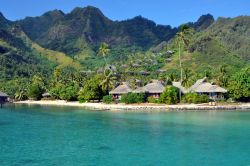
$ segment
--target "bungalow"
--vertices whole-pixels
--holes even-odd
[[[165,88],[163,84],[159,81],[157,80],[153,80],[152,82],[147,84],[147,85],[143,87],[139,87],[134,90],[132,90],[132,89],[127,82],[123,82],[123,83],[109,93],[109,94],[113,96],[113,99],[116,99],[120,100],[122,95],[130,92],[135,93],[144,93],[149,97],[153,97],[157,99],[161,97],[160,96],[163,92]]]
[[[207,83],[207,79],[205,76],[205,78],[197,80],[195,84],[189,88],[190,93],[191,92],[195,92],[202,95],[203,94],[205,94],[209,96],[209,99],[217,101],[216,100],[224,99],[224,94],[227,93],[227,90],[217,85],[209,83],[208,81]]]
[[[123,82],[123,83],[114,89],[115,90],[110,91],[110,92],[109,94],[113,96],[113,99],[117,99],[120,100],[122,95],[125,94],[130,93],[128,92],[132,92],[132,90],[127,82]]]
[[[52,97],[50,93],[46,92],[47,93],[43,93],[42,95],[44,99],[50,99]]]
[[[0,104],[2,108],[2,105],[8,101],[8,95],[2,92],[0,92]]]
[[[153,81],[142,88],[145,93],[146,93],[148,97],[152,97],[157,99],[161,97],[160,96],[164,91],[165,87],[164,86],[160,81],[156,80],[151,80]]]

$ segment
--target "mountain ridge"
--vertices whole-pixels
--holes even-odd
[[[65,13],[59,10],[54,10],[46,12],[40,16],[34,17],[27,17],[24,19],[16,21],[9,21],[0,13],[0,29],[10,35],[9,37],[16,40],[15,45],[11,46],[11,50],[17,50],[23,52],[17,56],[28,58],[25,54],[32,56],[31,59],[35,58],[30,64],[39,64],[38,58],[42,58],[44,63],[40,64],[51,71],[54,65],[58,67],[77,66],[78,70],[82,69],[95,70],[104,66],[104,60],[98,54],[98,50],[100,43],[105,42],[109,44],[111,51],[107,58],[107,62],[120,66],[123,64],[128,64],[132,66],[138,66],[138,64],[131,62],[131,58],[134,62],[138,58],[145,57],[155,62],[152,65],[152,69],[148,66],[136,68],[137,72],[149,70],[153,71],[163,68],[169,70],[178,68],[178,63],[172,62],[164,62],[166,49],[176,50],[175,40],[179,27],[172,27],[169,25],[160,25],[149,19],[139,16],[129,19],[121,21],[114,21],[108,18],[97,8],[89,6],[84,8],[77,7],[69,13]],[[186,58],[184,65],[192,64],[195,68],[193,70],[201,71],[202,68],[208,66],[218,66],[224,63],[231,66],[233,70],[243,67],[249,63],[250,55],[249,56],[250,48],[250,16],[241,16],[233,18],[220,18],[216,19],[210,14],[201,15],[196,22],[188,22],[187,25],[194,29],[194,33],[191,39],[190,45],[187,49],[191,53],[184,53],[183,58]],[[0,51],[6,50],[6,44],[11,45],[9,38],[4,38],[4,33],[2,33],[0,44]],[[30,41],[18,35],[18,31],[24,33]],[[11,61],[11,58],[0,52],[2,57]],[[160,53],[162,56],[158,58],[152,55]],[[175,54],[172,58],[167,55],[167,60],[171,59],[175,60]],[[235,66],[230,60],[238,61]],[[218,63],[214,60],[209,60],[217,57],[218,57]],[[211,49],[205,49],[205,47],[211,47]],[[199,68],[199,64],[205,65]],[[161,65],[153,65],[157,63]],[[34,71],[42,71],[40,69]],[[29,76],[33,74],[26,74]]]

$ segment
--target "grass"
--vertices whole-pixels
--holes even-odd
[[[59,67],[65,67],[70,66],[76,68],[74,69],[78,69],[82,68],[81,64],[79,62],[75,62],[72,58],[69,57],[65,54],[61,52],[51,50],[47,49],[46,49],[35,43],[32,43],[32,48],[36,50],[42,55],[49,59],[50,60],[57,63]]]

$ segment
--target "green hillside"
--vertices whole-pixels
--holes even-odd
[[[48,12],[41,16],[33,18],[29,17],[18,22],[29,37],[43,47],[62,52],[72,57],[76,56],[81,59],[83,57],[78,55],[87,52],[95,51],[101,42],[105,42],[114,47],[118,46],[129,47],[133,45],[146,49],[158,44],[166,40],[170,40],[176,33],[178,29],[169,26],[157,25],[154,22],[140,16],[124,21],[113,21],[104,16],[104,14],[97,8],[91,6],[83,8],[76,8],[68,14],[65,14],[60,11],[54,11]]]
[[[38,72],[50,74],[57,67],[64,68],[71,67],[78,71],[85,70],[95,71],[102,70],[105,64],[103,57],[98,54],[99,45],[103,42],[108,43],[110,51],[106,58],[108,63],[114,65],[124,77],[142,77],[141,73],[148,73],[142,76],[148,79],[158,77],[160,72],[165,70],[169,73],[179,70],[178,48],[175,38],[179,28],[173,28],[170,26],[158,25],[152,21],[139,16],[123,21],[113,21],[106,17],[99,9],[90,6],[83,8],[77,8],[66,14],[59,10],[50,11],[38,17],[26,17],[25,19],[14,22],[8,21],[1,13],[0,17],[1,37],[0,47],[2,62],[8,61],[10,65],[1,64],[2,72],[2,78],[17,76],[23,76],[28,77]],[[184,68],[189,68],[196,73],[201,73],[205,70],[213,68],[215,73],[220,66],[226,65],[230,72],[234,72],[249,65],[250,33],[250,17],[246,16],[242,16],[234,18],[220,18],[216,21],[211,14],[203,15],[195,22],[190,22],[186,24],[193,29],[193,33],[190,37],[190,43],[188,47],[183,50],[182,60]],[[175,54],[168,54],[167,51],[175,51]],[[25,73],[23,75],[20,70]]]
[[[0,64],[1,71],[0,76],[1,80],[7,80],[19,77],[24,77],[28,78],[35,74],[40,73],[43,75],[50,75],[55,67],[59,67],[63,68],[64,67],[71,66],[76,69],[80,69],[81,65],[77,62],[76,62],[70,57],[62,53],[55,51],[43,48],[31,40],[30,40],[28,36],[23,32],[21,27],[9,21],[2,16],[4,15],[0,15],[0,52],[1,66]]]

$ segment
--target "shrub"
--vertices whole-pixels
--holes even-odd
[[[145,94],[141,93],[139,94],[133,93],[130,93],[122,95],[121,100],[122,103],[130,104],[135,103],[141,103],[145,102]]]
[[[176,87],[172,86],[167,86],[164,91],[161,95],[160,97],[160,101],[161,103],[170,104],[176,104],[178,101],[178,89]]]
[[[77,99],[78,99],[79,103],[83,103],[87,101],[85,100],[84,97],[85,96],[79,95]]]
[[[250,68],[247,68],[233,75],[229,83],[228,89],[229,91],[229,96],[233,99],[237,101],[250,101]]]
[[[42,97],[43,89],[37,84],[31,84],[31,85],[28,90],[28,97],[36,100],[40,100]]]
[[[63,86],[59,93],[59,95],[60,99],[68,101],[72,101],[77,99],[77,94],[79,90],[79,87],[76,85],[67,85]]]
[[[93,100],[101,100],[103,96],[103,92],[101,87],[100,84],[100,80],[96,77],[95,77],[91,79],[86,82],[83,88],[83,89],[80,90],[78,97],[78,99],[80,102],[84,100],[88,101]]]
[[[68,85],[59,83],[57,84],[52,88],[50,90],[51,95],[56,99],[66,100],[68,101],[72,101],[77,99],[78,92],[79,90],[79,86],[75,84],[72,84]]]
[[[159,100],[154,98],[155,97],[148,97],[147,100],[149,103],[159,103]]]
[[[109,104],[113,102],[113,99],[111,95],[107,95],[103,97],[103,102],[107,104]]]
[[[200,95],[196,93],[188,93],[184,95],[182,99],[183,102],[186,103],[192,103],[196,104],[201,103],[207,103],[209,99],[207,95]]]

